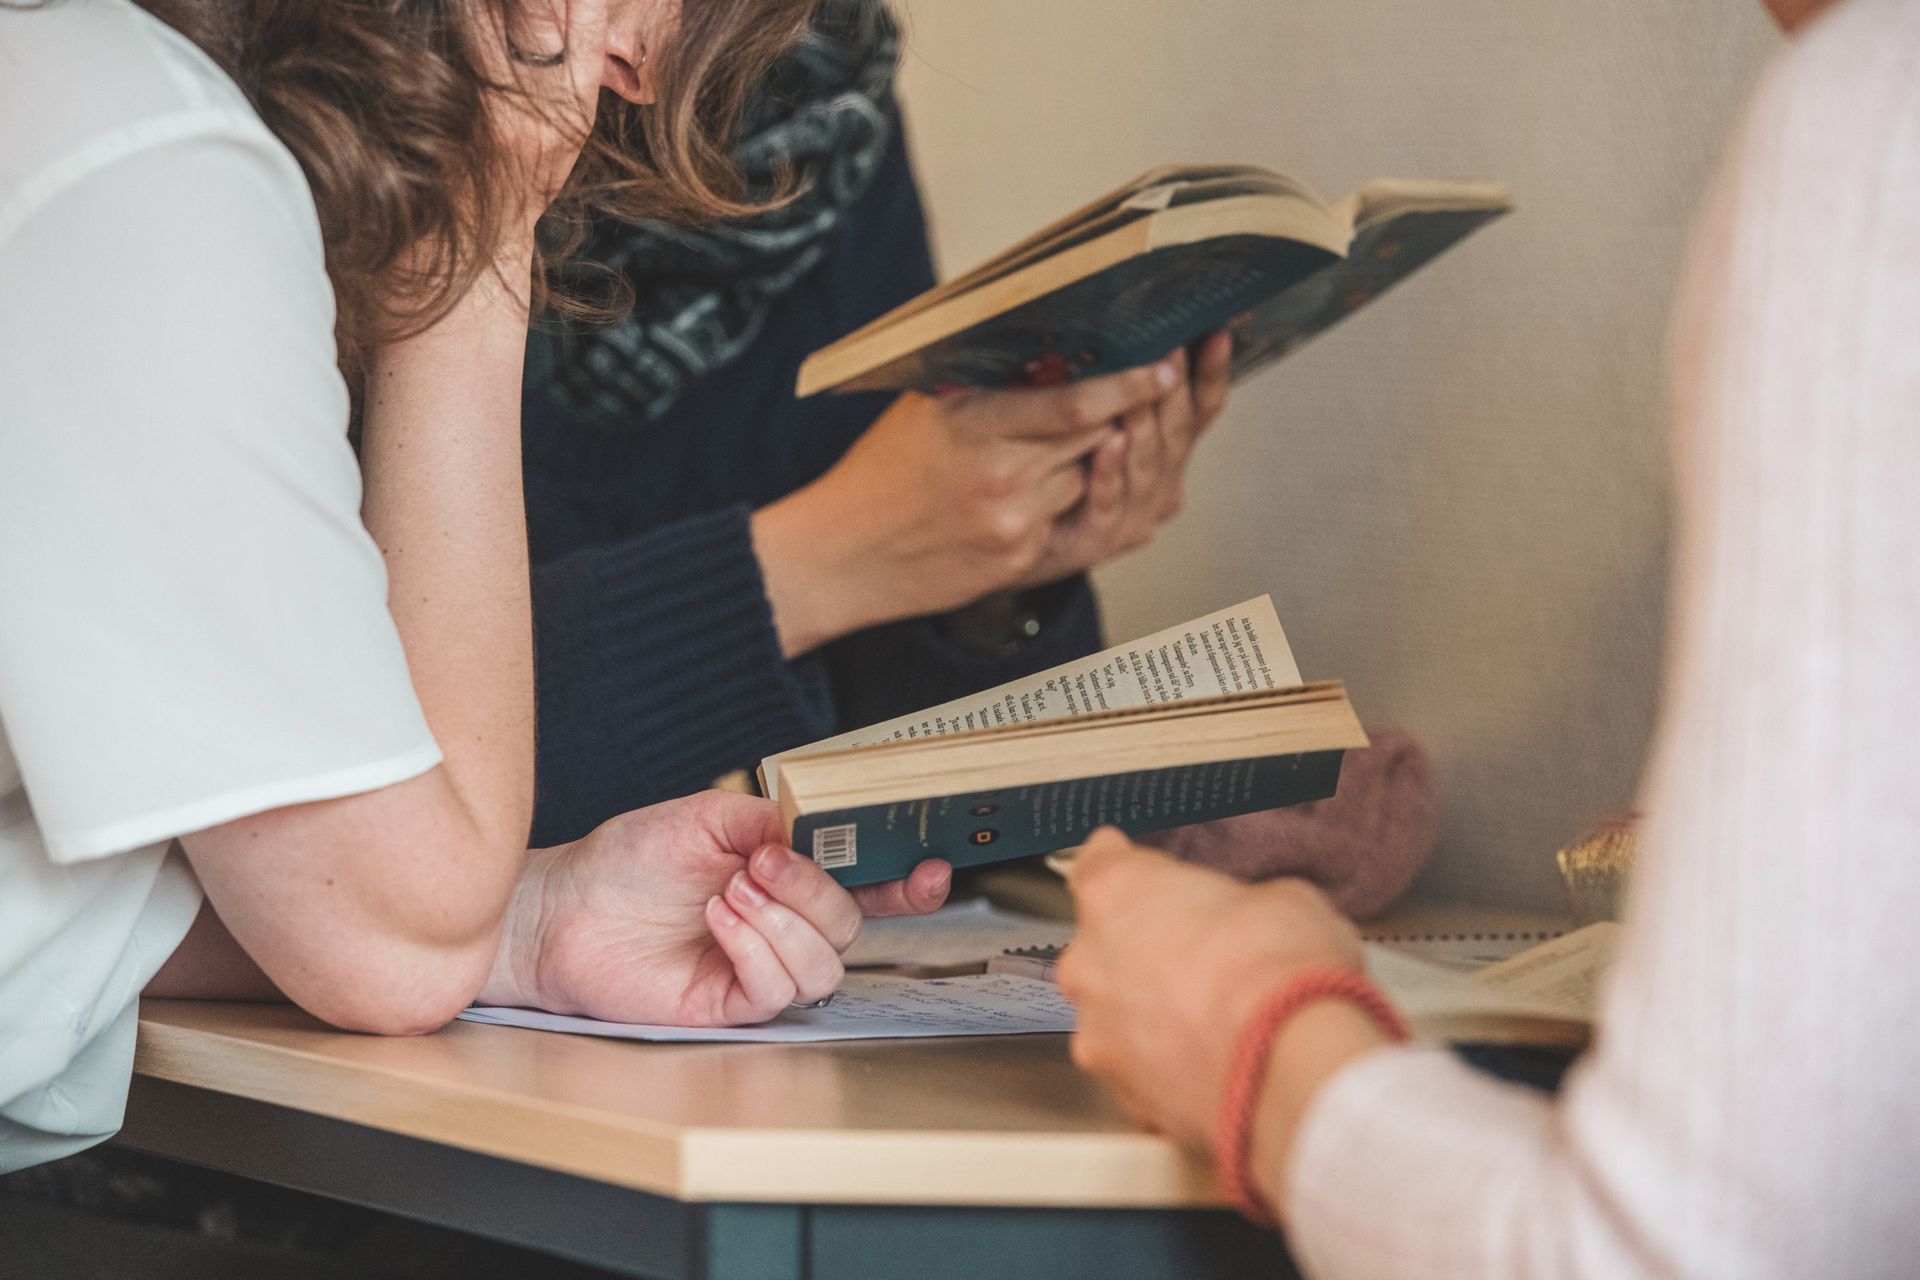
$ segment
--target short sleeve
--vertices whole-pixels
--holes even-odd
[[[384,562],[361,522],[359,469],[345,435],[349,401],[335,366],[332,300],[311,200],[297,169],[264,131],[229,130],[145,145],[48,193],[0,244],[0,584],[0,719],[51,857],[64,863],[117,853],[274,807],[372,790],[423,772],[439,761],[387,606]]]

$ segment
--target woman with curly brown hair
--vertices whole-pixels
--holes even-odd
[[[862,911],[929,910],[946,893],[941,864],[855,899],[783,846],[770,804],[708,794],[613,819],[574,843],[527,854],[535,722],[518,412],[528,317],[588,211],[698,221],[750,207],[726,156],[726,131],[749,85],[806,20],[810,0],[339,0],[320,6],[272,0],[54,0],[0,11],[0,801],[0,1170],[79,1150],[114,1131],[125,1099],[138,994],[283,996],[341,1027],[402,1034],[434,1028],[475,998],[637,1021],[749,1022],[832,993]],[[1100,421],[1160,394],[1150,370],[1055,391],[1054,414]]]

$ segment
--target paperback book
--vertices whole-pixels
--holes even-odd
[[[900,878],[922,859],[940,857],[962,867],[1045,853],[1079,844],[1095,829],[1108,824],[1136,834],[1327,798],[1336,789],[1343,752],[1368,742],[1341,684],[1302,682],[1270,598],[1263,597],[993,690],[767,758],[760,767],[761,789],[779,802],[792,845],[848,886]]]
[[[1180,166],[1155,169],[1063,218],[962,276],[921,295],[810,356],[799,371],[796,393],[1049,385],[1146,364],[1223,328],[1233,333],[1235,378],[1279,359],[1366,305],[1461,240],[1511,209],[1506,188],[1485,181],[1381,181],[1329,205],[1291,177],[1251,166]]]

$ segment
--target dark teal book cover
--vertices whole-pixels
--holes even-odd
[[[1408,211],[1359,230],[1346,258],[1306,244],[1263,236],[1226,236],[1145,253],[961,331],[855,380],[858,387],[943,391],[961,388],[1051,385],[1146,364],[1226,327],[1234,333],[1236,378],[1285,355],[1362,307],[1505,210]]]
[[[792,844],[848,887],[902,878],[920,861],[937,857],[967,867],[1050,852],[1080,844],[1096,828],[1112,824],[1134,835],[1327,798],[1336,790],[1343,752],[1336,750],[1173,767],[808,814],[795,819]]]

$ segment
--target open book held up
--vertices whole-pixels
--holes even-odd
[[[1368,742],[1343,689],[1336,683],[1303,684],[1269,597],[1262,598],[991,690],[765,759],[759,772],[763,791],[779,801],[792,845],[848,886],[901,878],[920,860],[939,857],[965,867],[1078,845],[1096,828],[1111,824],[1136,834],[1326,798],[1335,792],[1343,751]]]
[[[1251,166],[1180,166],[1155,169],[1056,222],[957,279],[928,291],[807,358],[797,378],[800,397],[824,390],[921,389],[1048,385],[1145,364],[1223,327],[1233,331],[1235,377],[1278,359],[1372,300],[1462,238],[1511,208],[1505,188],[1491,182],[1382,181],[1328,206],[1297,181]]]

